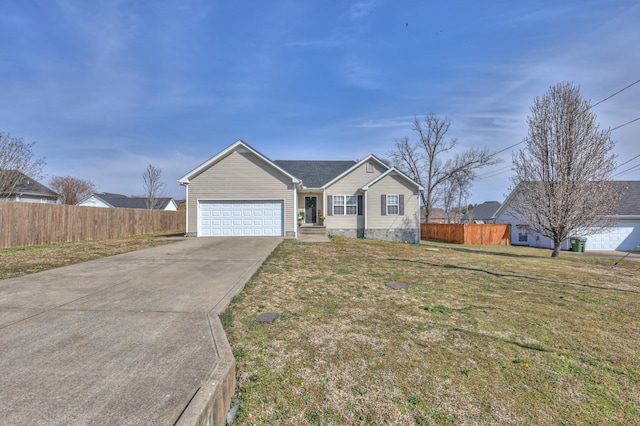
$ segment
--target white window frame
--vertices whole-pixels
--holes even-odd
[[[518,242],[528,242],[528,238],[529,232],[530,230],[528,225],[523,225],[517,224],[519,225],[516,225],[518,232]]]
[[[343,215],[348,216],[357,215],[358,211],[358,195],[333,195],[333,205],[332,203],[333,212],[332,212],[334,216],[341,216]],[[343,211],[341,213],[336,211],[336,206]]]
[[[399,215],[399,194],[387,194],[386,197],[386,214],[389,215]],[[390,202],[392,197],[395,197],[395,203]],[[392,208],[395,207],[395,212],[390,211],[390,208]]]

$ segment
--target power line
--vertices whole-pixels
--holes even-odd
[[[638,117],[628,122],[611,129],[609,130],[612,131],[613,131],[625,126],[634,122],[640,120],[640,117]]]
[[[481,176],[482,177],[479,176],[475,179],[473,179],[477,181],[491,178],[508,172],[512,170],[511,166],[506,167],[501,169],[498,169]],[[487,174],[489,173],[493,173],[491,174]]]
[[[639,157],[640,157],[640,154],[639,154],[634,157],[630,159],[623,163],[619,164],[616,168],[616,170],[622,166],[629,163],[635,159]]]
[[[609,99],[626,90],[638,83],[640,83],[640,79],[634,82],[622,89],[605,98],[598,102],[590,106],[592,107],[589,108],[592,108],[604,102]]]
[[[632,171],[635,169],[640,168],[640,164],[633,166],[630,168],[616,174],[611,177],[614,177],[620,176],[622,175]]]
[[[522,140],[524,141],[521,141],[508,147],[496,152],[492,154],[491,153],[491,157],[495,156],[507,150],[523,143],[526,140]]]
[[[640,83],[640,78],[634,82],[612,94],[598,102],[590,106],[589,109],[590,109],[600,104],[635,85],[635,84]],[[521,144],[526,141],[526,139],[519,142],[509,146],[490,155],[490,157],[494,157],[499,154]],[[636,121],[640,120],[640,117],[632,120],[628,122],[611,129],[608,131],[613,131],[632,123]]]
[[[484,176],[492,174],[498,172],[502,170],[510,170],[511,168],[511,166],[503,166],[503,167],[485,172],[476,176],[476,178],[483,178]]]

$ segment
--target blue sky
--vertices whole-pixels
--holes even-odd
[[[485,147],[498,152],[526,137],[526,117],[535,98],[560,81],[572,81],[581,87],[583,96],[594,103],[640,79],[640,4],[636,1],[611,0],[539,1],[418,1],[388,0],[352,1],[58,0],[3,0],[0,6],[0,130],[36,143],[35,155],[46,160],[44,184],[54,175],[70,175],[94,181],[99,191],[142,194],[141,176],[148,162],[160,166],[172,197],[185,197],[176,179],[240,138],[272,159],[360,159],[371,153],[384,158],[396,138],[412,135],[412,118],[432,112],[452,119],[449,135],[458,139],[458,148]],[[593,108],[602,127],[612,128],[640,117],[640,88],[638,84]],[[512,148],[501,153],[504,163],[480,171],[469,202],[502,201],[508,189]],[[640,154],[639,120],[612,132],[620,164]],[[616,177],[627,180],[640,180],[640,167]],[[619,172],[640,164],[640,157],[621,167]]]

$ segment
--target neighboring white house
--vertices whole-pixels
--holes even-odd
[[[617,223],[612,228],[599,232],[588,233],[585,250],[611,250],[630,251],[640,244],[640,181],[614,181],[613,184],[615,189],[624,193],[612,217]],[[511,245],[526,245],[534,247],[553,248],[552,240],[535,232],[529,224],[523,222],[510,207],[510,202],[514,193],[511,193],[495,214],[495,223],[506,223],[511,224]],[[570,250],[570,241],[564,241],[561,245],[562,250]]]
[[[18,171],[9,171],[11,175],[10,179],[16,178],[17,181],[15,186],[11,192],[7,194],[0,194],[0,200],[37,203],[42,203],[55,204],[59,203],[59,194],[40,183],[34,179],[29,177]]]
[[[125,195],[110,193],[94,193],[77,204],[81,206],[86,206],[108,208],[128,208],[147,209],[147,199],[143,197],[129,197]],[[172,198],[165,197],[156,199],[156,206],[153,208],[159,210],[173,211],[177,211],[177,202]]]

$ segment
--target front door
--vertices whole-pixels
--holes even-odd
[[[305,224],[317,224],[317,196],[305,196],[304,200],[305,204]]]

